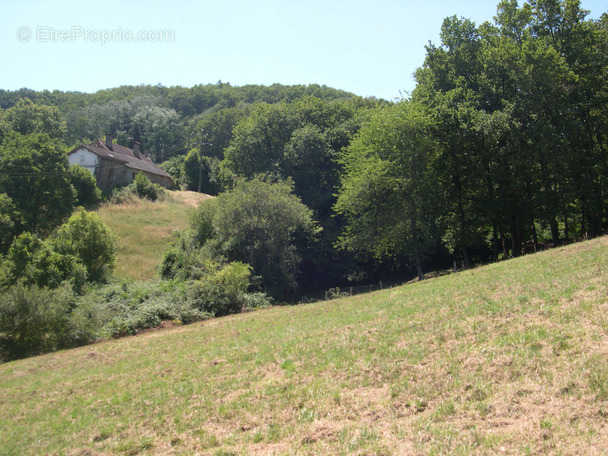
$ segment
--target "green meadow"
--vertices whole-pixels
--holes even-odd
[[[0,365],[0,455],[17,455],[368,455],[605,454],[608,444],[608,237],[370,294],[305,305],[278,307],[162,330]]]
[[[200,202],[211,197],[200,193],[180,191],[167,192],[168,196],[161,201],[154,202],[143,199],[133,198],[122,204],[105,203],[96,211],[102,219],[117,235],[119,242],[119,250],[116,263],[115,277],[120,278],[126,278],[136,280],[151,280],[159,277],[157,268],[171,240],[174,231],[188,228],[190,213]]]

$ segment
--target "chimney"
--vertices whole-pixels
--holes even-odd
[[[140,143],[136,141],[134,141],[133,147],[134,155],[139,158],[141,158],[140,155]]]
[[[106,146],[109,150],[113,150],[112,144],[113,138],[111,133],[107,133],[106,136],[106,143],[105,141]]]

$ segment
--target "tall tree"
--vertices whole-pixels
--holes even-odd
[[[438,146],[431,134],[431,120],[420,103],[402,102],[392,106],[376,110],[368,124],[364,126],[349,147],[343,161],[345,171],[335,209],[346,218],[346,228],[340,240],[340,245],[348,250],[367,253],[378,259],[403,255],[411,259],[415,266],[419,279],[423,280],[423,257],[433,242],[433,207],[435,202],[429,172],[429,158]]]
[[[24,135],[42,133],[48,134],[51,138],[62,139],[67,130],[66,126],[57,107],[53,106],[39,105],[35,104],[28,98],[23,98],[18,101],[16,105],[7,110],[4,114],[4,120],[12,130]]]
[[[0,148],[0,193],[4,193],[10,197],[15,208],[23,217],[23,228],[27,231],[47,234],[64,221],[73,210],[76,196],[70,181],[69,166],[65,147],[58,141],[45,134],[34,134],[25,136],[14,132],[6,137]]]

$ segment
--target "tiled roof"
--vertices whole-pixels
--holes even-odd
[[[144,154],[140,153],[139,157],[135,155],[134,151],[127,147],[117,144],[112,144],[112,150],[108,149],[104,141],[98,139],[87,145],[82,145],[74,149],[70,154],[83,147],[95,154],[106,159],[112,160],[124,163],[126,167],[170,178],[169,174],[154,164],[150,158]]]

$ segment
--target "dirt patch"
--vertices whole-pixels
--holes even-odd
[[[205,194],[191,191],[171,191],[170,194],[177,200],[181,201],[187,205],[187,206],[196,207],[203,201],[210,199],[214,199],[216,197],[209,195]]]

